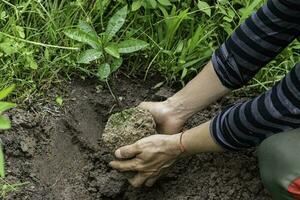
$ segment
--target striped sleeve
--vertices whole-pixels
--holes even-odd
[[[240,26],[236,30],[226,42],[222,44],[220,48],[215,51],[212,58],[212,63],[217,74],[223,85],[231,89],[235,89],[244,85],[263,67],[273,59],[289,44],[297,37],[299,36],[300,30],[300,1],[294,0],[268,0],[267,4],[265,5],[250,17]]]
[[[212,59],[214,68],[219,78],[223,85],[229,88],[238,88],[247,83],[257,72],[261,68],[280,53],[284,48],[296,38],[300,36],[300,1],[296,0],[268,0],[268,2],[241,25],[233,34],[214,54]],[[233,150],[238,150],[247,148],[258,145],[262,141],[273,134],[300,127],[300,63],[293,68],[293,69],[285,78],[268,91],[253,99],[243,103],[237,104],[223,111],[212,120],[210,130],[213,137],[220,145],[226,149]]]
[[[274,134],[282,132],[300,127],[300,63],[292,69],[292,70],[284,79],[279,82],[268,91],[253,99],[242,103],[237,104],[223,111],[212,120],[210,129],[212,135],[216,142],[226,149],[231,150],[239,150],[255,146],[261,143],[266,138]]]

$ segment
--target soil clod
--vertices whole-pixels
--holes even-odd
[[[140,139],[151,135],[156,134],[156,125],[152,115],[149,111],[135,107],[137,108],[132,108],[124,110],[121,112],[113,114],[109,119],[106,125],[104,132],[102,136],[104,142],[107,148],[113,153],[117,148],[134,143]]]

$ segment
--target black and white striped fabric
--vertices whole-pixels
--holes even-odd
[[[270,61],[276,57],[283,49],[300,35],[300,0],[269,0],[266,4],[244,22],[219,49],[214,52],[212,59],[214,68],[219,78],[223,85],[231,89],[235,89],[244,85],[263,67]],[[219,144],[226,149],[231,150],[238,150],[248,148],[257,145],[267,137],[280,132],[300,127],[300,63],[293,68],[293,69],[285,78],[268,91],[262,94],[256,98],[233,106],[223,111],[217,116],[212,121],[210,129],[212,135]]]

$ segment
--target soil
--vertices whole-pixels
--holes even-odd
[[[105,128],[102,134],[102,139],[104,144],[108,149],[113,154],[119,147],[134,143],[139,140],[150,135],[157,134],[155,121],[152,115],[148,110],[142,109],[138,107],[133,107],[111,115],[106,123]]]
[[[136,189],[130,186],[121,174],[106,165],[112,158],[109,151],[104,147],[101,137],[104,128],[110,114],[119,111],[112,96],[108,90],[101,87],[97,81],[76,79],[64,88],[64,104],[61,108],[53,103],[58,90],[54,89],[47,93],[49,102],[42,101],[33,103],[26,109],[16,109],[7,114],[13,120],[13,128],[1,135],[5,148],[6,161],[7,181],[11,183],[28,182],[25,186],[14,192],[10,193],[7,199],[12,200],[93,200],[99,199],[134,200],[194,200],[198,199],[205,200],[253,200],[270,200],[260,181],[255,150],[235,153],[228,152],[224,153],[206,153],[183,159],[176,163],[174,167],[151,188],[142,188]],[[129,79],[124,76],[119,76],[116,83],[118,87],[115,91],[124,108],[134,107],[144,100],[160,100],[171,94],[174,90],[164,87],[158,91],[151,88],[158,82],[152,80],[151,83]],[[195,126],[209,119],[227,105],[241,98],[227,97],[193,117],[188,123],[188,127]]]

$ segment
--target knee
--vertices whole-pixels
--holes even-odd
[[[283,161],[285,152],[284,147],[283,148],[281,144],[278,144],[278,140],[272,136],[262,142],[258,149],[258,156],[260,173],[262,181],[265,186],[269,191],[272,190],[270,187],[276,187],[278,191],[278,189],[284,189],[284,186],[281,180],[281,174],[278,174],[278,169]]]
[[[262,142],[258,149],[258,154],[260,173],[262,181],[267,190],[271,193],[274,199],[289,199],[288,187],[291,181],[289,177],[292,177],[291,170],[287,170],[293,168],[294,152],[295,148],[299,145],[299,140],[297,141],[294,134],[284,133],[282,134],[275,135],[268,138]],[[298,139],[300,134],[296,134]],[[298,143],[295,147],[294,142]]]

